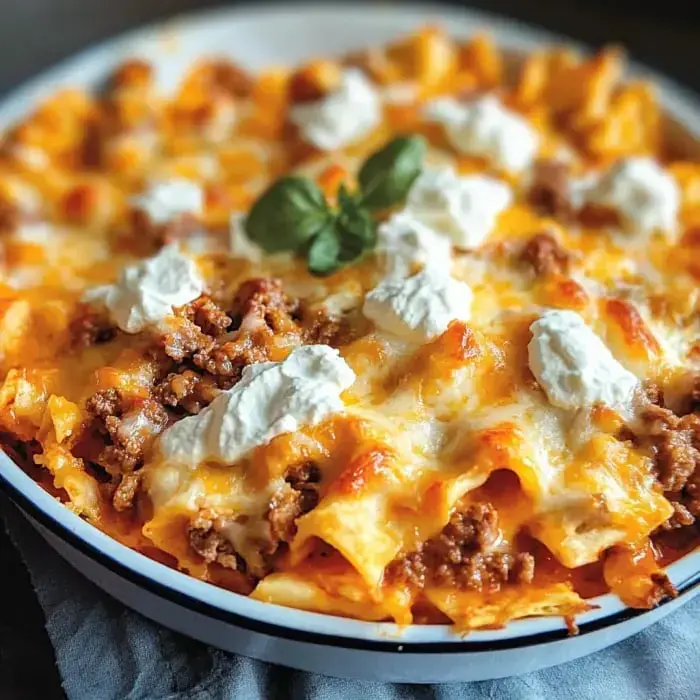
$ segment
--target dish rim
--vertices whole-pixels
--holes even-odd
[[[26,514],[78,551],[128,581],[185,608],[241,628],[279,638],[343,648],[405,653],[472,653],[531,647],[567,639],[568,629],[560,617],[514,620],[501,630],[474,630],[466,637],[446,625],[412,625],[403,627],[387,622],[369,622],[286,607],[253,599],[218,587],[171,568],[127,547],[76,515],[48,493],[5,454],[0,452],[0,487]],[[336,23],[358,22],[357,4],[304,2],[291,11],[282,3],[271,3],[259,8],[222,7],[189,13],[138,28],[80,51],[9,92],[0,102],[0,130],[27,112],[32,105],[61,86],[80,85],[94,87],[123,57],[150,50],[157,51],[165,32],[175,31],[181,39],[227,24],[234,32],[236,22],[251,21],[322,21]],[[436,22],[448,25],[453,34],[466,35],[486,25],[500,46],[522,54],[544,44],[561,43],[583,53],[590,49],[564,36],[503,17],[466,8],[410,2],[399,7],[369,4],[364,8],[362,22],[376,22],[379,17],[388,26],[403,25]],[[627,73],[631,76],[643,75],[654,83],[665,111],[693,137],[700,141],[700,102],[694,93],[632,60]],[[598,608],[576,617],[580,635],[590,634],[653,611],[628,608],[611,593],[590,600]],[[700,586],[700,547],[673,563],[666,571],[678,590],[678,600]]]

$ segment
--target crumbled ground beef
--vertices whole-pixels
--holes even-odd
[[[161,338],[162,346],[166,356],[179,364],[197,353],[206,352],[214,346],[214,338],[204,333],[200,327],[185,317],[176,318],[169,326],[168,331]]]
[[[158,250],[163,246],[177,241],[184,240],[201,229],[201,223],[195,214],[185,212],[163,224],[153,222],[145,211],[134,209],[129,214],[129,233],[134,240],[148,242],[153,250]]]
[[[634,432],[635,441],[641,446],[646,448],[654,459],[658,481],[674,508],[674,512],[667,522],[660,526],[662,530],[673,529],[693,525],[695,519],[700,513],[700,415],[692,413],[680,416],[660,405],[651,404],[640,413],[641,427],[637,426]],[[662,391],[651,391],[651,397],[663,402]]]
[[[215,376],[220,387],[225,389],[229,388],[239,381],[244,368],[249,365],[269,360],[267,350],[264,345],[256,344],[250,336],[245,336],[236,340],[217,345],[208,350],[196,353],[193,359],[196,366]]]
[[[120,392],[115,388],[111,388],[96,393],[87,400],[86,405],[86,409],[88,413],[103,421],[108,417],[116,415],[121,411],[122,398]]]
[[[154,395],[163,405],[173,408],[179,408],[190,414],[197,414],[214,399],[219,392],[216,381],[212,376],[201,374],[189,369],[185,369],[181,372],[172,372],[154,388]]]
[[[317,505],[319,498],[318,490],[321,477],[319,469],[315,464],[310,462],[291,469],[285,479],[285,485],[272,497],[267,516],[273,540],[281,542],[289,542],[296,533],[296,519],[312,510]]]
[[[304,343],[313,344],[325,344],[336,347],[346,341],[349,331],[346,324],[343,319],[329,314],[323,309],[319,309],[314,312],[303,315],[303,337]]]
[[[225,531],[235,523],[232,517],[219,515],[208,509],[202,510],[190,524],[187,531],[191,547],[209,563],[215,562],[224,567],[246,573],[252,582],[272,571],[276,557],[296,533],[295,520],[305,513],[310,511],[318,502],[318,491],[321,473],[315,464],[309,462],[290,468],[283,487],[272,497],[266,517],[269,528],[269,533],[266,539],[256,543],[258,557],[253,561],[246,561],[235,549]]]
[[[231,314],[237,322],[236,327],[244,326],[246,319],[252,318],[262,321],[275,333],[288,331],[297,325],[298,318],[296,314],[299,307],[298,301],[287,296],[284,292],[281,282],[277,279],[261,278],[255,278],[243,282],[239,288],[233,302]]]
[[[227,328],[231,325],[232,319],[208,295],[202,295],[198,299],[183,307],[181,312],[183,316],[200,328],[204,334],[217,337],[225,332]]]
[[[228,524],[225,519],[217,516],[209,510],[202,510],[192,521],[189,526],[187,532],[190,545],[207,563],[215,562],[226,568],[246,573],[246,563],[235,550],[232,544],[221,532]]]
[[[683,504],[676,502],[671,503],[674,509],[674,513],[666,522],[662,524],[660,529],[665,530],[672,530],[691,525],[695,522],[695,518]]]
[[[111,474],[116,476],[134,471],[143,464],[145,454],[154,440],[166,427],[168,420],[167,412],[160,403],[152,399],[142,399],[131,402],[126,401],[117,389],[113,388],[98,392],[87,401],[86,409],[93,418],[93,425],[104,437],[106,445],[96,461]]]
[[[499,534],[497,513],[490,504],[476,504],[463,511],[456,511],[440,534],[424,543],[415,551],[400,556],[389,565],[386,574],[388,580],[421,588],[429,583],[478,590],[496,590],[506,583],[530,583],[534,576],[535,557],[528,553],[511,554],[506,552],[490,551]]]
[[[70,347],[86,347],[111,341],[117,336],[118,330],[103,311],[84,303],[80,303],[69,325]]]
[[[568,185],[569,166],[561,161],[549,160],[539,160],[534,165],[532,182],[529,193],[529,200],[532,205],[544,214],[552,216],[562,221],[570,221],[574,213],[574,208],[570,199]]]
[[[121,512],[129,510],[132,506],[136,495],[141,485],[142,475],[140,471],[126,473],[119,478],[119,482],[112,496],[112,504],[116,511]]]
[[[665,491],[675,492],[681,490],[700,463],[700,453],[695,446],[697,438],[692,430],[677,428],[678,429],[664,431],[655,439],[656,464],[658,472],[658,480]]]
[[[531,266],[537,275],[542,276],[567,272],[571,262],[571,254],[563,248],[550,233],[539,233],[530,238],[523,248],[520,254],[520,260]]]

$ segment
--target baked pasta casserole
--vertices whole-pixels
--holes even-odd
[[[202,57],[172,90],[163,90],[155,67],[137,58],[120,64],[102,91],[60,90],[4,134],[0,154],[0,428],[5,451],[68,508],[127,546],[200,579],[261,601],[364,620],[454,624],[460,629],[498,626],[528,615],[562,615],[571,624],[595,596],[611,590],[629,606],[648,609],[675,592],[663,567],[695,547],[700,495],[700,160],[673,138],[649,83],[623,81],[623,55],[614,48],[583,58],[566,49],[542,50],[514,63],[483,34],[461,42],[432,26],[382,47],[253,75],[227,58]]]

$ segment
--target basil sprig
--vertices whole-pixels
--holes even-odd
[[[361,168],[358,177],[359,183],[363,196],[363,204],[371,209],[379,209],[391,207],[403,200],[421,171],[426,149],[425,140],[413,136],[396,138],[370,157]]]
[[[292,176],[283,177],[272,184],[254,204],[245,222],[247,236],[269,253],[288,251],[305,256],[310,273],[321,276],[328,275],[358,259],[376,245],[376,223],[370,213],[402,203],[421,171],[426,148],[424,140],[416,135],[396,138],[367,159],[360,170],[358,178],[359,190],[351,194],[342,184],[338,190],[336,207],[331,207],[316,184],[308,178]]]

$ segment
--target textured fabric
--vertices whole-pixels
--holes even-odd
[[[700,662],[700,602],[698,598],[644,632],[605,651],[559,667],[514,678],[485,682],[426,686],[349,681],[298,672],[222,652],[169,631],[124,608],[74,571],[50,549],[14,508],[4,512],[9,534],[21,553],[28,568],[47,622],[68,700],[204,700],[219,699],[272,700],[279,698],[322,700],[513,700],[574,700],[690,700],[700,697],[697,675]]]

